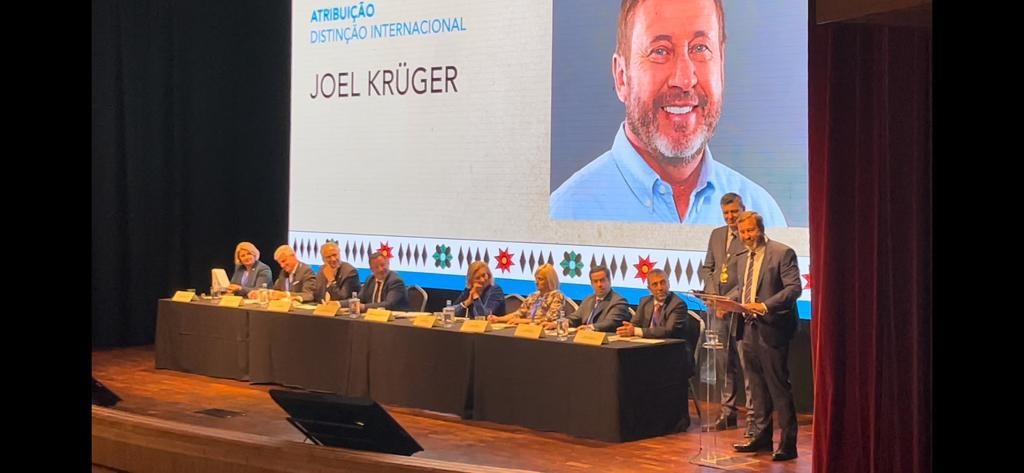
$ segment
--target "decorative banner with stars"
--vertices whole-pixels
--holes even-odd
[[[509,252],[508,247],[503,250],[499,250],[499,254],[497,258],[497,264],[496,269],[499,269],[502,273],[506,273],[510,271],[511,266],[515,264],[514,259],[513,261],[514,253]]]
[[[574,251],[564,252],[564,256],[562,261],[560,264],[563,269],[562,274],[563,276],[567,276],[571,278],[579,277],[581,275],[583,264],[581,260],[583,254],[579,254]]]
[[[442,268],[447,268],[451,266],[452,255],[451,254],[451,249],[446,245],[443,244],[434,246],[436,250],[433,256],[435,267]]]
[[[589,282],[585,276],[594,265],[607,266],[613,287],[646,290],[646,279],[650,271],[657,268],[666,271],[673,291],[687,291],[704,287],[698,274],[707,250],[676,250],[625,248],[592,246],[414,237],[306,232],[289,232],[289,241],[301,261],[316,266],[322,264],[319,249],[326,241],[336,241],[341,248],[341,259],[362,270],[369,267],[369,256],[377,250],[390,257],[390,269],[402,273],[415,273],[432,276],[430,288],[463,290],[469,264],[476,260],[483,261],[493,268],[495,277],[534,283],[533,273],[543,264],[557,266],[561,284],[582,286],[582,290],[589,290]],[[799,257],[799,263],[807,284],[800,298],[809,301],[811,295],[808,257]]]
[[[389,259],[393,258],[392,247],[388,245],[388,242],[381,242],[379,248],[378,246],[377,252],[379,252],[385,256]]]
[[[654,262],[652,262],[649,255],[644,258],[638,258],[639,262],[634,265],[637,271],[634,277],[641,279],[645,284],[649,272],[654,268]]]

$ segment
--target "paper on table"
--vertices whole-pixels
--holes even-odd
[[[656,344],[665,342],[665,339],[653,339],[638,337],[622,337],[617,335],[613,335],[608,337],[608,342],[618,341],[622,341],[639,343],[650,344]]]
[[[316,305],[312,304],[303,304],[299,303],[301,304],[293,304],[293,307],[303,309],[311,310],[315,310],[316,309]]]
[[[395,318],[414,318],[418,316],[429,316],[434,314],[430,312],[408,312],[394,311],[392,313]]]

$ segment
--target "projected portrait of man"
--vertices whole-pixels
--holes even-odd
[[[724,88],[726,37],[721,0],[623,0],[620,7],[616,47],[611,63],[615,93],[625,107],[625,121],[619,126],[610,149],[575,173],[550,195],[550,217],[555,219],[614,220],[718,225],[720,221],[719,200],[725,193],[736,192],[749,207],[761,213],[767,226],[787,226],[778,203],[765,189],[745,176],[715,160],[708,145],[716,130],[722,110]]]

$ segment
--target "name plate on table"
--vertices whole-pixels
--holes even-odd
[[[523,338],[538,339],[544,337],[545,333],[541,325],[525,324],[519,324],[515,331],[514,336]]]
[[[241,296],[229,295],[227,296],[223,296],[220,301],[219,306],[224,307],[239,307],[242,303],[243,298]]]
[[[490,324],[487,320],[483,319],[475,319],[473,320],[466,320],[462,325],[460,329],[461,332],[474,333],[483,333],[491,330]]]
[[[608,342],[607,337],[607,333],[594,330],[578,330],[573,340],[574,343],[577,343],[589,345],[599,346]]]
[[[172,298],[172,301],[179,302],[190,302],[196,299],[196,294],[191,291],[176,291]]]
[[[437,316],[431,315],[422,315],[416,316],[413,320],[413,325],[417,327],[426,328],[432,328],[436,322]]]
[[[340,303],[336,301],[332,301],[326,303],[317,305],[313,312],[313,315],[322,316],[326,316],[331,317],[335,316],[340,308]]]
[[[287,298],[274,300],[269,302],[268,310],[274,312],[280,312],[285,313],[290,311],[291,307],[292,300]]]
[[[366,313],[364,320],[372,322],[385,323],[389,322],[393,320],[393,315],[392,311],[386,310],[369,309]]]

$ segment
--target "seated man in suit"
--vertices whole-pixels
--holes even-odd
[[[340,259],[340,249],[338,243],[328,241],[320,249],[323,264],[317,273],[312,292],[314,301],[321,301],[327,299],[335,301],[345,301],[360,290],[358,271],[350,264]]]
[[[286,244],[278,247],[274,253],[274,258],[282,270],[279,274],[270,293],[270,299],[274,300],[288,297],[300,302],[306,302],[314,300],[312,291],[315,280],[315,276],[310,266],[298,260],[293,249]],[[258,290],[249,292],[249,298],[258,298]]]
[[[594,293],[584,299],[577,310],[568,317],[571,327],[577,327],[581,330],[594,330],[614,333],[619,326],[629,318],[628,307],[628,302],[611,288],[608,267],[597,265],[591,268],[589,275]]]
[[[634,317],[616,330],[616,334],[623,337],[666,338],[684,339],[685,343],[685,377],[689,378],[693,371],[693,347],[699,333],[699,324],[689,315],[686,303],[676,294],[670,291],[670,283],[664,270],[654,269],[647,274],[647,285],[651,295],[641,299]],[[677,431],[684,431],[689,428],[690,420],[687,410],[677,426]],[[687,400],[685,396],[682,400],[685,407]]]
[[[660,269],[654,269],[647,275],[647,286],[652,295],[642,298],[635,315],[630,321],[624,323],[616,330],[616,334],[623,337],[664,338],[686,339],[692,328],[693,320],[687,312],[688,308],[685,302],[676,294],[670,291],[670,285],[666,273]],[[687,343],[694,343],[691,339]]]
[[[407,290],[403,280],[399,275],[389,269],[389,257],[380,252],[375,252],[369,257],[372,275],[366,280],[359,294],[362,310],[369,308],[380,308],[403,311],[408,309],[408,303]]]
[[[727,296],[743,305],[745,322],[739,336],[753,399],[755,430],[749,442],[734,445],[735,450],[741,452],[772,451],[772,412],[777,411],[781,430],[779,447],[772,455],[773,462],[797,458],[797,428],[795,408],[789,377],[788,360],[789,345],[795,333],[797,324],[797,311],[796,302],[803,290],[795,251],[784,244],[766,239],[764,232],[764,220],[755,212],[745,211],[736,218],[739,234],[746,248],[732,259],[728,269]]]

